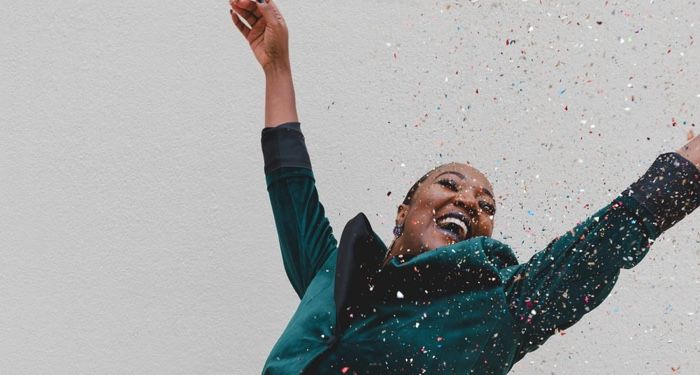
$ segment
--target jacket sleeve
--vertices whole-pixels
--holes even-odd
[[[337,249],[337,242],[318,195],[309,157],[299,122],[289,122],[273,128],[262,129],[261,140],[265,164],[264,168],[266,183],[274,218],[284,266],[288,277],[296,293],[302,298],[310,282],[332,252]]]
[[[659,155],[647,172],[612,201],[566,233],[552,240],[545,249],[535,254],[528,262],[503,269],[504,287],[510,311],[514,315],[517,333],[520,337],[519,349],[515,361],[521,359],[527,352],[534,351],[559,329],[566,329],[581,319],[583,315],[595,308],[608,296],[617,280],[620,270],[632,268],[642,260],[657,237],[700,205],[700,171],[691,163],[677,153],[667,153]]]

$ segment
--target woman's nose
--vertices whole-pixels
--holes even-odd
[[[470,215],[474,216],[474,217],[478,215],[478,203],[476,199],[473,194],[469,192],[461,191],[456,194],[454,200],[456,206],[462,207],[468,210]]]

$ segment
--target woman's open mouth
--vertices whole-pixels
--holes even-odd
[[[443,232],[447,234],[457,242],[466,239],[470,232],[470,226],[469,221],[463,213],[459,212],[452,212],[435,219],[435,222],[439,229]]]

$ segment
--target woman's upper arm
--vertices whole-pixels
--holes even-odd
[[[310,161],[299,122],[290,122],[271,128],[263,128],[261,140],[265,163],[265,172],[267,188],[273,213],[285,270],[292,285],[301,299],[310,282],[332,252],[336,250],[337,244],[323,206],[320,202]]]
[[[537,253],[527,262],[503,270],[502,274],[507,275],[505,290],[510,309],[516,321],[516,328],[521,334],[522,354],[534,350],[558,329],[568,328],[601,303],[611,291],[622,268],[631,269],[644,258],[654,240],[669,228],[700,205],[700,171],[676,153],[661,154],[646,173],[610,203],[564,234],[551,241],[545,249]]]

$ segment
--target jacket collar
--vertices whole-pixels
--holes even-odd
[[[388,248],[372,229],[367,217],[361,211],[345,225],[339,244],[336,265],[334,297],[336,305],[336,329],[342,333],[348,325],[352,316],[363,313],[371,300],[389,301],[393,299],[420,300],[431,299],[439,295],[450,293],[460,293],[496,287],[502,283],[498,272],[503,268],[518,264],[517,258],[509,246],[492,238],[484,236],[474,237],[467,240],[435,249],[418,255],[404,261],[394,257],[382,269],[382,264]]]
[[[369,291],[367,287],[367,279],[377,272],[385,255],[387,248],[381,240],[372,229],[368,220],[364,213],[360,212],[346,224],[340,239],[336,263],[336,267],[334,297],[336,305],[336,329],[343,333],[348,323],[348,307]]]

